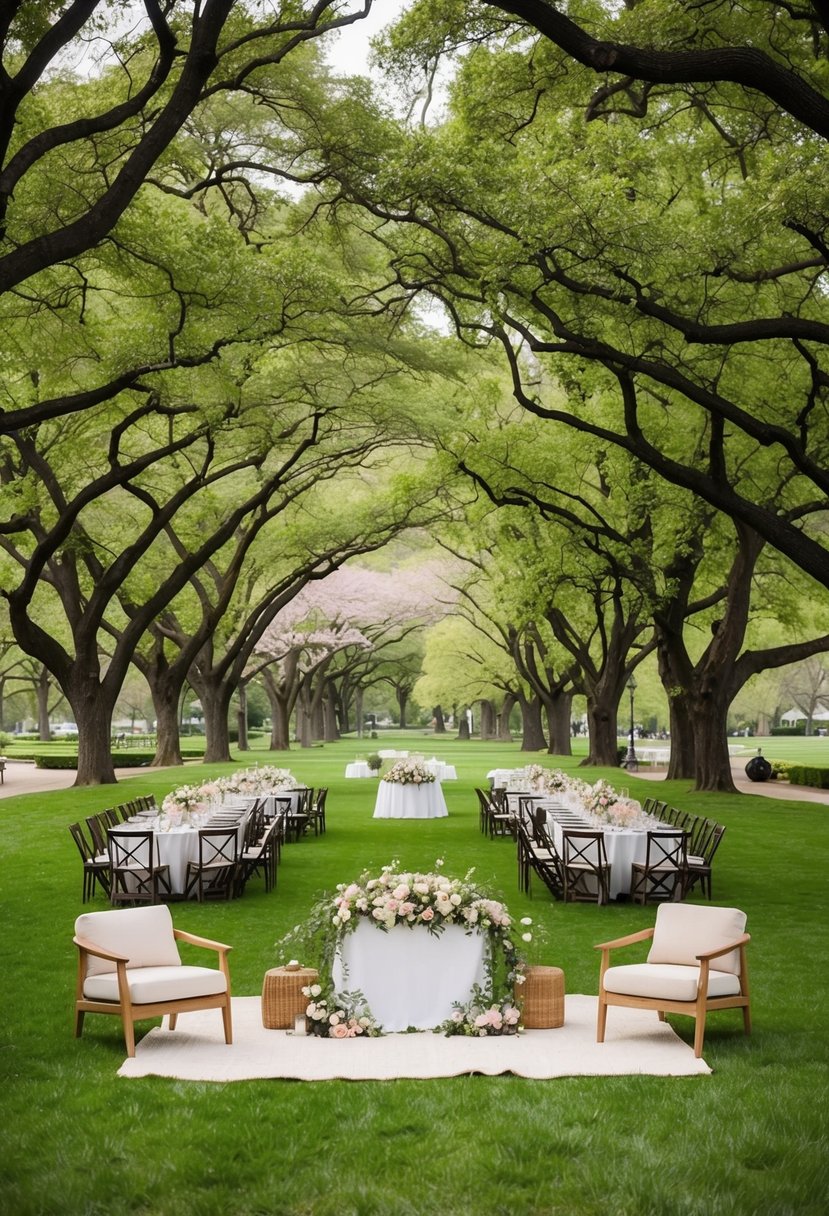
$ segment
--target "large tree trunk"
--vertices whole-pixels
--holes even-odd
[[[281,665],[279,677],[275,676],[273,666],[266,666],[261,670],[262,681],[268,698],[271,715],[271,728],[270,749],[280,751],[290,749],[290,718],[297,691],[296,678],[297,663],[296,656],[288,655]]]
[[[446,733],[446,727],[442,707],[438,705],[433,708],[432,714],[433,720],[433,728],[435,733],[438,734]]]
[[[688,705],[686,692],[682,691],[669,697],[669,721],[671,742],[668,769],[666,779],[694,780],[696,775],[696,754],[695,737]]]
[[[559,691],[548,698],[545,705],[549,736],[549,743],[548,750],[550,754],[568,756],[572,754],[570,727],[570,719],[573,695],[571,692],[563,692]]]
[[[362,686],[358,686],[355,692],[354,699],[357,736],[361,739],[363,738],[364,730],[363,699],[364,695]]]
[[[618,765],[618,738],[617,715],[618,693],[615,698],[605,695],[601,699],[589,698],[587,707],[589,738],[589,755],[581,762],[583,766],[601,766],[614,767]]]
[[[458,713],[458,728],[457,739],[462,740],[469,740],[471,736],[466,707]]]
[[[522,735],[521,752],[546,750],[547,744],[543,729],[540,698],[536,695],[530,698],[520,694],[517,698],[522,717]]]
[[[516,703],[516,697],[511,693],[506,693],[504,699],[500,712],[497,716],[497,737],[499,741],[512,741],[512,735],[510,727],[510,719],[512,710]]]
[[[496,730],[497,718],[494,705],[492,701],[488,699],[482,699],[480,702],[480,736],[482,740],[491,740],[495,736]]]
[[[115,783],[116,779],[111,754],[111,728],[113,707],[103,693],[96,679],[80,692],[73,691],[68,696],[79,732],[78,759],[76,786],[86,786]]]
[[[737,792],[733,779],[730,754],[728,750],[727,715],[732,697],[729,689],[725,687],[719,695],[705,695],[700,705],[695,706],[692,714],[696,756],[696,770],[695,789],[702,791]]]
[[[231,761],[228,726],[228,716],[233,690],[226,682],[208,677],[197,676],[191,670],[190,679],[191,685],[198,694],[204,716],[206,739],[204,762],[208,764]]]
[[[150,767],[181,765],[183,761],[180,748],[179,710],[181,687],[178,681],[166,680],[156,682],[148,677],[156,721],[156,750]]]
[[[324,714],[324,732],[323,737],[325,742],[334,742],[340,737],[337,720],[336,703],[336,692],[333,681],[328,680],[326,684],[323,706]]]
[[[406,718],[407,705],[409,696],[409,692],[408,688],[397,686],[396,693],[399,715],[399,720],[400,730],[405,729],[407,725]]]

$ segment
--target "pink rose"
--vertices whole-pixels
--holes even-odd
[[[349,1029],[344,1023],[338,1022],[330,1028],[330,1037],[338,1039],[342,1039],[349,1036]]]
[[[431,921],[434,917],[434,910],[430,907],[426,907],[421,914],[421,919],[424,921]]]

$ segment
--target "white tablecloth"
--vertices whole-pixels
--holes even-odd
[[[646,861],[647,839],[647,832],[643,830],[618,829],[607,828],[602,829],[607,859],[611,869],[610,876],[610,899],[616,899],[621,894],[629,894],[631,889],[631,868],[634,862],[642,864]],[[573,830],[596,830],[587,825],[564,825],[548,816],[548,823],[552,831],[556,848],[563,857],[563,833],[569,827]],[[673,830],[666,827],[666,831]]]
[[[435,758],[433,758],[425,762],[426,769],[434,775],[438,781],[457,780],[456,766],[450,765]]]
[[[190,825],[184,825],[165,830],[157,830],[153,822],[146,823],[127,823],[119,826],[118,831],[142,831],[153,830],[159,864],[169,866],[169,877],[172,894],[184,894],[186,874],[188,862],[198,863],[199,854],[198,829]],[[244,838],[244,820],[237,829],[240,849]],[[206,827],[220,827],[220,824],[207,821],[202,826]]]
[[[374,814],[375,818],[427,819],[445,817],[448,813],[440,782],[436,781],[419,785],[411,784],[403,784],[381,780],[378,786]]]
[[[345,778],[370,778],[378,775],[378,771],[370,769],[368,763],[364,761],[357,761],[347,765],[345,771]]]
[[[385,932],[363,919],[344,940],[342,957],[334,959],[333,980],[337,990],[362,991],[374,1016],[387,1031],[403,1031],[412,1026],[421,1029],[432,1029],[452,1015],[454,1002],[466,1002],[471,998],[473,985],[484,983],[484,938],[478,933],[467,935],[461,926],[448,925],[440,936],[431,935],[425,927],[398,926]]]

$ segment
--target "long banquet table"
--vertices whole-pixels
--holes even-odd
[[[407,927],[400,924],[385,932],[363,919],[343,941],[341,954],[335,957],[332,975],[337,990],[360,991],[376,1019],[386,1031],[404,1031],[410,1027],[424,1030],[436,1027],[452,1015],[454,1002],[466,1003],[471,997],[473,985],[484,985],[484,937],[478,933],[468,934],[461,925],[447,925],[439,936],[430,934],[424,926]]]
[[[117,831],[152,831],[156,848],[158,864],[167,865],[169,869],[170,886],[173,894],[183,894],[185,890],[187,866],[189,862],[198,862],[199,852],[199,836],[197,827],[187,824],[161,828],[156,820],[146,818],[137,822],[129,822],[119,825]],[[243,817],[239,822],[237,832],[240,849],[244,838],[245,821]],[[210,828],[222,826],[219,822],[208,817],[201,826]]]
[[[647,839],[647,828],[634,829],[605,826],[600,829],[604,838],[605,851],[610,868],[610,898],[614,899],[631,893],[631,868],[634,862],[642,864],[646,861]],[[558,852],[563,856],[563,837],[566,830],[597,830],[588,820],[580,821],[569,812],[564,822],[555,807],[547,807],[547,822]],[[677,830],[666,825],[664,831],[669,832]]]
[[[440,781],[417,784],[403,784],[381,780],[378,787],[373,818],[415,819],[428,819],[446,817],[448,812]]]

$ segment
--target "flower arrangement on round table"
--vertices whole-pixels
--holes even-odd
[[[402,785],[420,785],[435,782],[435,775],[426,768],[424,762],[414,759],[404,759],[396,762],[382,778],[383,781]]]
[[[520,1012],[513,999],[514,987],[524,982],[523,965],[515,939],[527,943],[532,940],[530,917],[515,925],[505,905],[473,880],[473,869],[460,879],[441,874],[442,860],[437,861],[435,873],[401,871],[395,859],[376,874],[366,870],[354,882],[338,884],[335,894],[324,895],[313,907],[307,921],[288,934],[278,946],[318,957],[319,983],[302,990],[310,1000],[306,1013],[309,1033],[330,1037],[352,1037],[358,1034],[382,1034],[360,992],[339,993],[334,990],[331,971],[340,944],[362,919],[368,919],[382,932],[398,926],[425,927],[430,934],[440,935],[447,925],[459,925],[469,933],[478,932],[485,935],[485,986],[475,988],[468,1003],[456,1005],[452,1016],[438,1029],[447,1034],[487,1035],[517,1032]]]

